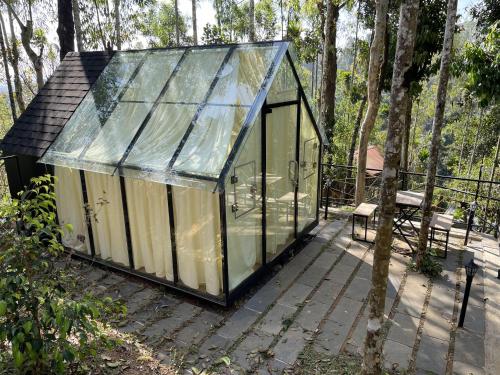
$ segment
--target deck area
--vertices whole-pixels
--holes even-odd
[[[135,336],[152,349],[162,363],[181,368],[180,373],[192,373],[192,368],[204,369],[223,357],[229,358],[234,373],[264,374],[295,373],[304,359],[304,353],[313,351],[324,358],[333,358],[341,353],[361,354],[366,330],[368,295],[370,288],[373,257],[372,245],[352,240],[348,215],[335,220],[321,223],[314,231],[314,236],[301,251],[283,266],[278,266],[271,275],[232,308],[222,309],[135,279],[73,261],[82,289],[94,288],[98,293],[123,300],[128,309],[128,317],[117,329]],[[473,233],[470,245],[463,247],[464,230],[452,228],[448,256],[443,262],[444,270],[442,278],[431,280],[406,268],[410,258],[401,251],[393,252],[386,303],[387,324],[384,351],[386,368],[420,374],[500,374],[500,357],[494,354],[500,345],[500,281],[496,277],[500,264],[499,245],[494,238]],[[456,328],[465,282],[463,265],[472,256],[481,267],[473,282],[464,328]],[[398,241],[397,246],[404,247],[405,243]]]

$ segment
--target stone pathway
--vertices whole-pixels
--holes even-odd
[[[289,372],[306,348],[332,357],[342,353],[361,354],[368,316],[367,299],[370,290],[373,253],[368,244],[350,240],[350,221],[342,220],[323,222],[314,230],[314,238],[295,256],[271,275],[232,308],[224,309],[124,276],[79,263],[81,289],[95,289],[98,293],[123,300],[128,308],[128,320],[119,324],[119,330],[134,335],[153,348],[162,362],[184,369],[184,373],[191,373],[193,367],[204,368],[227,357],[239,373],[258,374],[272,374]],[[464,231],[453,229],[447,260],[443,261],[444,270],[442,278],[431,280],[407,269],[408,256],[394,252],[391,260],[386,305],[386,335],[384,347],[385,366],[389,369],[419,374],[500,374],[500,359],[497,354],[500,342],[500,281],[496,277],[500,262],[498,243],[492,238],[474,234],[468,247],[462,247]],[[464,328],[456,328],[464,287],[464,272],[462,266],[471,256],[483,267],[474,280]]]

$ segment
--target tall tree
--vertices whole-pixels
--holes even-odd
[[[382,175],[382,187],[381,191],[379,224],[375,241],[372,277],[372,287],[369,299],[369,316],[364,351],[363,374],[382,374],[383,363],[382,358],[382,350],[383,340],[382,329],[390,259],[397,187],[398,180],[397,173],[400,161],[401,138],[409,88],[406,76],[412,61],[419,6],[419,0],[403,0],[400,9],[400,17],[393,71],[387,132],[385,146],[384,167]]]
[[[367,86],[368,106],[367,111],[360,130],[357,166],[356,187],[355,204],[358,205],[364,201],[365,191],[366,168],[368,144],[370,134],[374,126],[380,104],[380,92],[379,88],[384,60],[384,53],[387,25],[388,0],[377,0],[373,40],[370,49],[370,58],[368,72],[368,82]]]
[[[192,18],[193,38],[193,44],[196,45],[198,44],[197,22],[197,0],[192,0]]]
[[[34,32],[32,12],[32,0],[26,1],[27,15],[26,22],[23,22],[11,4],[11,2],[7,0],[2,0],[12,14],[18,25],[21,31],[21,42],[26,53],[32,64],[36,74],[36,78],[37,86],[39,90],[44,86],[43,72],[43,55],[44,43],[39,45],[40,52],[37,54],[31,45],[34,37]]]
[[[433,129],[426,177],[425,194],[422,206],[422,215],[416,264],[420,268],[427,250],[429,227],[432,215],[431,211],[435,182],[435,178],[439,153],[439,149],[441,144],[441,133],[444,123],[444,114],[446,103],[447,89],[450,73],[451,54],[453,43],[453,39],[457,16],[457,0],[448,0],[447,16],[441,61],[439,81],[436,98],[436,105],[433,123]]]
[[[75,36],[74,24],[73,15],[72,4],[72,0],[58,0],[58,24],[57,33],[59,38],[60,50],[60,60],[62,61],[67,53],[75,50],[74,40]]]
[[[74,22],[74,25],[76,37],[78,51],[80,52],[84,51],[82,28],[82,27],[80,15],[80,8],[78,0],[72,0],[72,6]]]
[[[249,20],[249,41],[253,42],[256,41],[255,26],[255,5],[254,0],[249,0],[249,10],[248,14]]]
[[[326,135],[330,141],[334,132],[335,114],[335,99],[337,71],[337,51],[336,44],[337,26],[340,10],[346,3],[339,4],[339,0],[327,0],[326,13],[324,32],[323,55],[323,64],[321,88],[321,96],[320,121],[326,132]]]
[[[179,21],[179,17],[178,0],[174,0],[175,21],[175,30],[176,42],[176,46],[179,46],[180,44],[180,40]]]
[[[16,121],[17,117],[16,107],[16,103],[14,97],[10,75],[9,62],[7,55],[7,47],[4,39],[4,35],[8,35],[3,31],[5,31],[5,27],[2,15],[0,13],[0,46],[2,55],[2,59],[4,67],[5,75],[7,83],[11,113],[13,121]]]
[[[11,44],[11,49],[10,47],[11,55],[11,64],[13,69],[14,79],[15,96],[20,112],[23,113],[26,107],[23,94],[23,87],[19,71],[19,51],[14,26],[13,17],[11,12],[8,8],[9,28],[10,28]]]

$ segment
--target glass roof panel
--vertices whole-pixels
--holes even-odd
[[[161,50],[149,52],[138,73],[128,86],[121,99],[123,101],[155,101],[160,93],[184,52],[184,50],[177,49],[175,50]]]
[[[208,100],[208,103],[220,104],[243,105],[251,106],[275,57],[279,48],[279,44],[257,46],[253,45],[240,46],[235,50],[219,75],[219,79],[213,91]]]
[[[249,111],[249,107],[208,105],[204,109],[197,121],[174,165],[174,170],[187,172],[215,177],[218,177],[225,161],[244,122]]]
[[[211,48],[193,49],[189,51],[175,75],[169,84],[169,88],[161,99],[161,102],[168,102],[177,103],[181,102],[188,103],[200,103],[204,98],[215,76],[229,49],[227,46],[220,48]]]
[[[185,133],[186,130],[194,116],[198,105],[173,104],[168,104],[160,103],[148,123],[148,125],[142,133],[124,163],[124,167],[131,166],[135,166],[140,168],[149,169],[165,170],[172,156]]]
[[[298,90],[297,82],[291,68],[290,64],[287,59],[284,59],[280,66],[271,86],[268,93],[267,100],[268,104],[297,100]]]

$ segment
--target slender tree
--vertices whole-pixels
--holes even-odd
[[[72,6],[74,22],[74,26],[75,30],[77,46],[79,52],[85,51],[84,50],[83,37],[81,20],[80,13],[80,9],[78,0],[72,0]]]
[[[410,93],[408,96],[408,102],[406,107],[406,111],[404,125],[402,144],[401,157],[401,161],[400,166],[401,170],[406,172],[408,171],[409,155],[409,149],[411,126],[411,116],[412,112],[413,100]],[[407,179],[404,179],[403,191],[407,189]]]
[[[197,22],[197,0],[192,0],[192,18],[193,38],[193,44],[196,45],[198,44]]]
[[[369,137],[375,123],[380,103],[380,92],[379,88],[384,60],[384,53],[387,25],[388,0],[376,0],[376,10],[374,32],[372,43],[370,49],[370,58],[368,72],[368,82],[367,86],[368,106],[366,114],[361,127],[359,138],[359,147],[357,165],[356,187],[355,204],[358,205],[364,201],[365,193],[366,164],[367,160],[367,153]]]
[[[57,33],[59,38],[60,48],[60,60],[62,61],[67,53],[75,50],[74,40],[75,38],[75,34],[73,17],[72,4],[72,0],[58,0],[58,24]]]
[[[28,16],[26,22],[24,23],[13,8],[10,1],[6,0],[2,0],[12,14],[18,25],[21,31],[21,42],[26,53],[32,64],[36,74],[37,86],[39,90],[44,86],[43,72],[43,44],[40,48],[40,51],[37,55],[36,51],[32,48],[31,43],[34,35],[32,11],[32,2],[27,0],[27,10]]]
[[[362,118],[366,104],[367,100],[366,94],[362,99],[359,107],[352,134],[348,157],[348,165],[350,168],[353,164],[356,145]],[[347,174],[348,172],[348,178],[350,178],[352,174],[352,170],[348,168]]]
[[[8,8],[8,13],[10,33],[11,39],[10,46],[11,56],[11,64],[13,69],[14,79],[15,96],[19,109],[20,113],[24,112],[26,106],[24,100],[23,91],[23,87],[19,72],[19,51],[14,26],[13,17],[11,12]]]
[[[249,18],[249,40],[253,43],[256,39],[255,26],[255,4],[254,0],[249,0],[249,10],[248,14]]]
[[[346,3],[339,4],[339,0],[327,0],[326,15],[324,29],[323,58],[323,64],[321,88],[320,111],[320,121],[326,132],[328,139],[331,139],[333,135],[335,119],[335,99],[337,71],[337,53],[336,42],[337,26],[340,10]]]
[[[447,90],[450,72],[451,53],[453,44],[453,39],[457,15],[457,0],[448,0],[447,16],[443,47],[441,58],[440,74],[439,79],[436,100],[436,106],[433,123],[433,129],[426,178],[425,194],[422,206],[422,215],[416,264],[419,269],[427,251],[428,233],[432,214],[431,210],[439,152],[439,148],[441,143],[441,133],[444,123],[444,113],[446,104]]]
[[[179,15],[178,4],[178,0],[174,0],[175,21],[175,29],[176,41],[176,45],[179,46],[180,44],[180,40],[179,21]]]
[[[405,0],[401,3],[399,25],[393,71],[387,132],[385,146],[384,167],[382,175],[382,187],[381,191],[379,224],[375,241],[372,277],[372,287],[369,299],[369,317],[364,351],[363,374],[382,374],[382,350],[383,340],[382,329],[390,258],[397,186],[397,171],[400,163],[401,135],[403,128],[409,87],[406,76],[412,61],[419,6],[419,0]]]
[[[120,6],[120,0],[114,0],[114,15],[115,37],[115,43],[117,50],[121,50],[122,48],[121,27]]]
[[[10,74],[9,63],[8,59],[7,48],[4,38],[4,31],[5,26],[4,25],[3,17],[0,13],[0,20],[1,18],[0,27],[0,45],[2,56],[2,60],[3,62],[8,91],[11,113],[13,121],[16,121],[17,117],[16,104],[14,97],[13,91]]]

